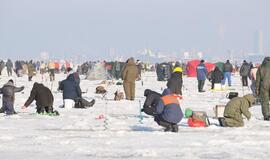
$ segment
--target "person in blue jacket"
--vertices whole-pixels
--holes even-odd
[[[204,63],[204,60],[201,60],[200,63],[196,68],[197,73],[198,87],[198,91],[201,92],[205,92],[203,89],[206,78],[208,72]]]
[[[182,120],[183,116],[182,109],[181,111],[180,105],[178,100],[179,96],[179,95],[174,94],[168,88],[163,91],[162,96],[156,108],[156,112],[155,121],[161,126],[165,127],[165,131],[178,132],[178,127],[177,123],[178,123]]]
[[[94,99],[90,102],[89,103],[86,99],[82,98],[82,94],[81,89],[73,74],[70,74],[66,79],[61,82],[58,89],[63,91],[63,100],[68,99],[73,100],[75,103],[75,108],[85,108],[92,107],[94,105],[95,101]],[[64,105],[65,107],[65,104]]]

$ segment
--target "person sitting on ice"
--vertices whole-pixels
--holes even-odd
[[[0,109],[0,113],[6,113],[8,115],[16,114],[15,110],[14,109],[15,93],[18,92],[22,91],[24,88],[24,86],[20,87],[19,88],[14,86],[14,83],[12,79],[11,79],[1,88],[0,89],[0,94],[3,94],[2,101],[2,108]]]
[[[63,95],[64,105],[65,108],[86,108],[91,107],[94,105],[95,101],[94,99],[90,102],[89,102],[83,98],[82,98],[81,94],[82,95],[81,89],[79,85],[75,80],[75,78],[73,74],[70,74],[66,79],[61,82],[58,89],[62,91],[63,91]]]
[[[251,112],[250,114],[249,109],[255,102],[255,98],[252,94],[248,94],[242,97],[236,97],[232,99],[226,104],[224,112],[224,117],[222,117],[218,119],[221,126],[226,127],[240,127],[244,126],[244,122],[243,120],[242,113],[249,121],[251,117]]]
[[[180,107],[179,100],[177,99],[182,98],[178,95],[174,94],[168,88],[163,91],[162,96],[156,108],[156,111],[157,115],[156,115],[154,120],[161,126],[165,127],[165,131],[178,132],[178,127],[177,123],[178,123],[182,120],[183,116],[183,115],[182,111]]]
[[[156,111],[156,107],[160,100],[161,94],[156,92],[149,89],[146,89],[144,92],[144,96],[146,97],[143,107],[142,111],[149,115],[155,115]]]
[[[36,81],[33,85],[31,92],[29,97],[22,108],[23,110],[27,108],[34,100],[36,101],[36,105],[37,113],[39,114],[43,114],[44,112],[44,111],[49,114],[52,114],[59,115],[58,111],[55,110],[54,112],[53,108],[53,104],[54,98],[52,93],[49,88],[45,87],[42,83],[38,83]]]

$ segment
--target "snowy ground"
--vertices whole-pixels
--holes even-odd
[[[270,122],[262,121],[261,109],[259,105],[250,109],[255,118],[248,122],[246,122],[246,126],[242,128],[220,128],[216,119],[210,119],[212,125],[207,128],[189,128],[186,124],[186,118],[180,122],[179,133],[165,133],[149,116],[145,117],[141,124],[139,116],[140,101],[143,105],[144,100],[143,93],[144,89],[149,88],[159,92],[165,88],[165,82],[157,82],[156,77],[154,73],[146,73],[143,78],[144,85],[139,81],[136,85],[136,99],[132,102],[124,100],[119,102],[113,101],[113,93],[118,89],[122,89],[122,86],[110,85],[108,87],[109,93],[106,100],[102,99],[100,95],[94,94],[95,88],[100,81],[94,81],[82,80],[81,85],[82,90],[88,90],[84,97],[89,100],[95,97],[96,101],[95,107],[88,109],[66,109],[58,108],[62,103],[62,94],[55,91],[57,82],[52,84],[48,81],[43,83],[50,88],[52,87],[55,98],[55,108],[59,111],[61,115],[57,117],[42,116],[34,114],[35,110],[34,103],[28,108],[26,112],[22,112],[20,108],[29,96],[33,83],[27,81],[27,76],[20,78],[13,77],[17,86],[26,85],[24,92],[16,94],[16,111],[21,112],[16,115],[10,116],[6,116],[0,113],[0,160],[59,160],[120,159],[153,159],[157,160],[172,159],[193,160],[202,159],[215,159],[230,160],[234,159],[255,160],[269,159],[270,155]],[[188,107],[197,110],[206,111],[210,118],[214,116],[213,107],[217,104],[224,104],[228,101],[225,97],[227,92],[213,92],[209,90],[210,86],[209,81],[205,87],[207,92],[202,94],[197,92],[197,82],[195,78],[184,78],[183,100],[181,101],[182,110]],[[242,89],[239,76],[233,76],[233,88],[241,94],[250,92],[248,88]],[[9,78],[3,75],[0,80],[0,85],[6,83]],[[57,75],[57,81],[63,79],[66,75]],[[32,80],[42,82],[39,75]]]

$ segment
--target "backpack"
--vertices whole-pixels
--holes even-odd
[[[105,94],[107,92],[103,86],[100,86],[96,87],[96,94]]]
[[[124,93],[122,92],[117,91],[113,94],[115,95],[114,99],[115,101],[119,101],[123,99],[124,99]]]
[[[192,127],[206,127],[210,125],[210,123],[207,115],[206,112],[202,111],[194,111],[193,110],[192,115],[189,119],[189,123],[192,122]]]

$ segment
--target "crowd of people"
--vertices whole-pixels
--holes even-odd
[[[162,94],[156,92],[148,89],[143,92],[146,99],[142,111],[149,115],[153,116],[155,121],[161,126],[165,127],[165,131],[179,132],[177,123],[181,121],[184,115],[182,111],[179,103],[182,97],[183,77],[185,74],[185,65],[176,62],[168,65],[168,63],[156,64],[157,80],[167,80],[166,87]],[[242,86],[248,86],[248,77],[251,81],[251,86],[252,94],[248,94],[241,97],[232,98],[225,107],[224,117],[219,118],[220,125],[226,127],[239,127],[244,126],[243,115],[248,119],[252,117],[249,108],[253,105],[258,97],[260,98],[262,107],[262,112],[265,120],[270,121],[269,97],[270,91],[270,57],[266,57],[260,66],[253,65],[252,63],[248,63],[244,60],[242,66],[238,69],[242,80]],[[92,107],[95,103],[94,99],[90,102],[82,97],[82,92],[80,86],[80,74],[86,74],[93,68],[96,62],[87,62],[78,67],[76,71],[73,70],[73,65],[67,62],[60,67],[60,64],[53,61],[44,62],[24,61],[16,61],[14,66],[10,59],[6,63],[0,60],[0,75],[5,66],[7,70],[8,76],[12,76],[13,70],[19,78],[23,74],[28,74],[28,80],[32,82],[32,77],[38,72],[43,76],[47,71],[50,76],[51,81],[55,81],[55,73],[63,72],[67,75],[65,80],[59,82],[58,90],[63,93],[63,107],[68,108],[87,108]],[[121,78],[123,81],[123,86],[126,100],[134,101],[135,97],[136,81],[141,79],[141,73],[146,70],[143,63],[131,57],[125,62],[102,62],[104,67],[115,80]],[[228,87],[232,86],[232,78],[233,66],[228,59],[222,66],[216,66],[213,70],[209,71],[206,66],[203,59],[196,67],[198,86],[198,92],[205,92],[204,85],[207,78],[211,83],[211,89],[215,89],[216,84],[225,85],[228,80]],[[36,105],[37,113],[41,114],[45,113],[59,115],[58,111],[54,110],[53,106],[54,98],[51,90],[40,83],[35,82],[28,99],[22,107],[22,109],[26,109],[35,99]],[[3,94],[1,112],[9,115],[16,113],[14,109],[15,92],[19,92],[23,90],[25,86],[19,87],[15,87],[12,78],[0,89],[0,94]],[[187,113],[191,118],[189,122],[194,126],[199,126],[195,123],[206,125],[206,120],[192,120],[197,112],[188,110]]]

